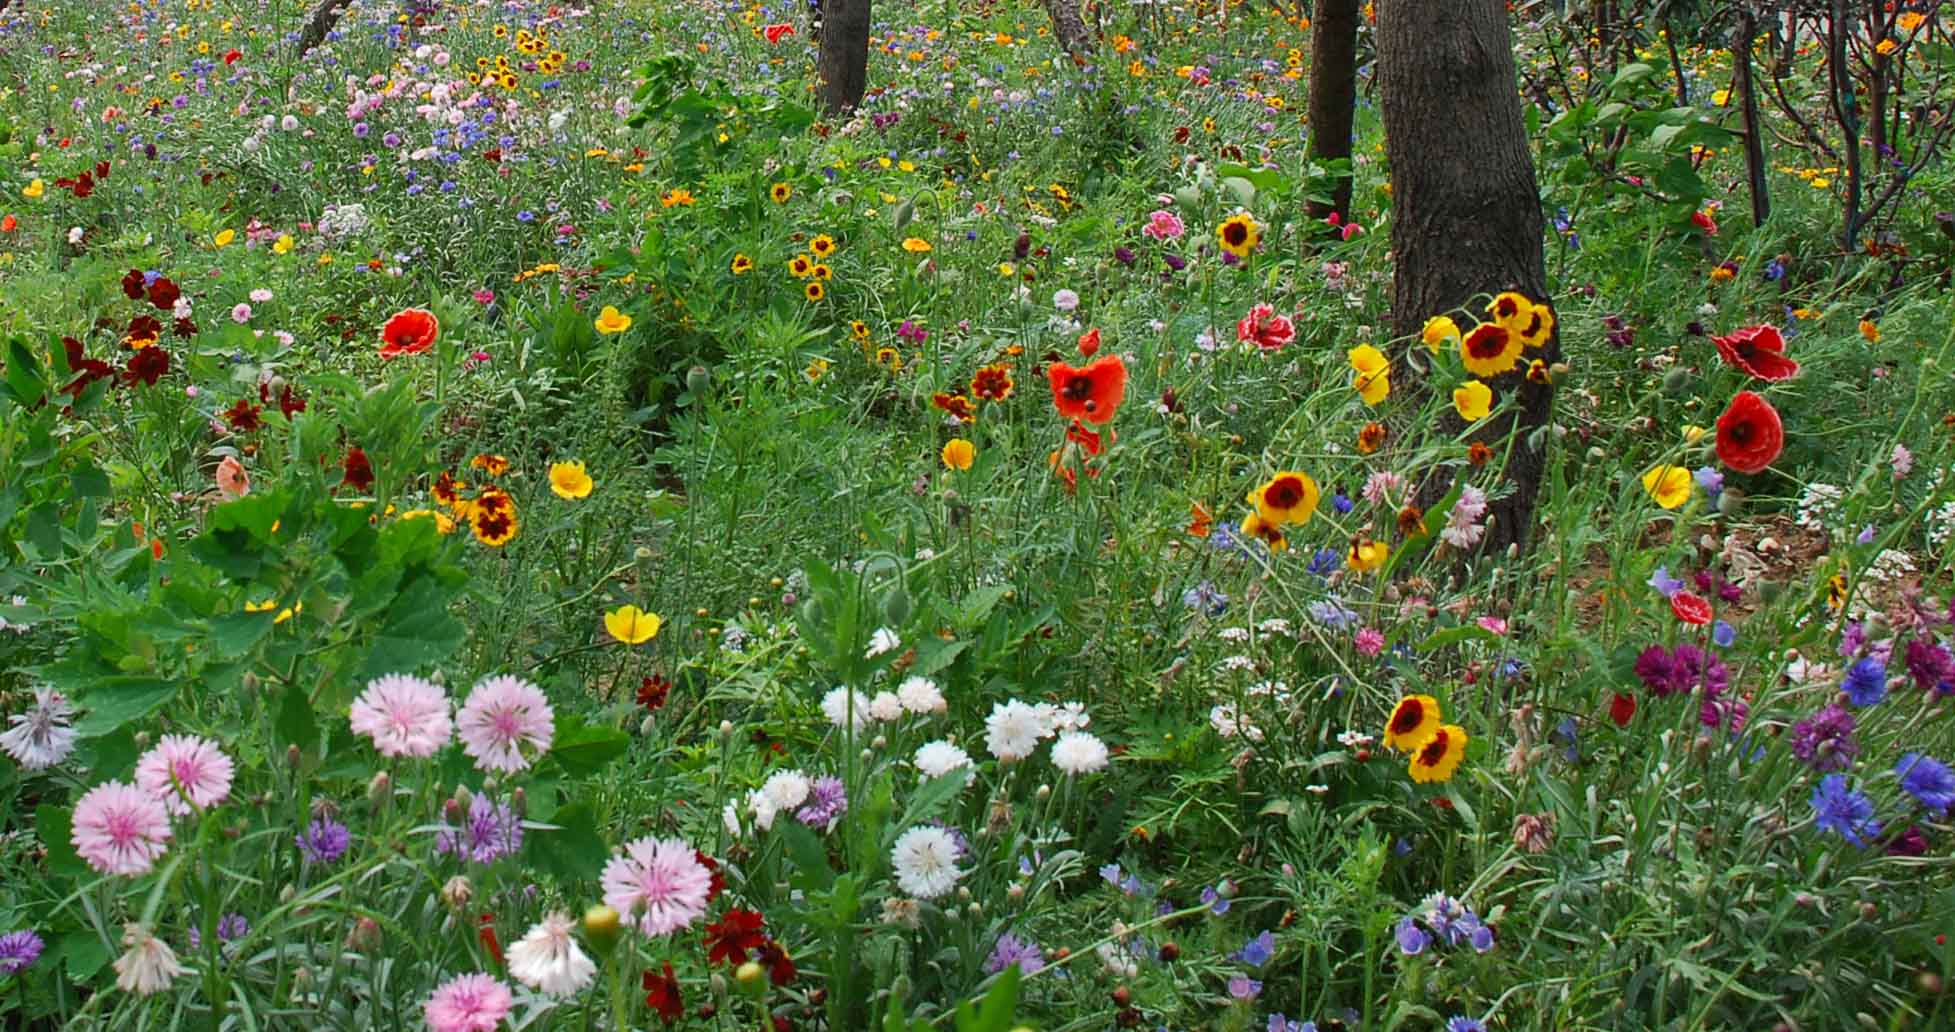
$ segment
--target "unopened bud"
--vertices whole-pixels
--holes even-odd
[[[749,960],[739,965],[735,970],[734,979],[737,986],[744,992],[757,996],[765,992],[766,976],[765,968],[757,961]]]
[[[369,782],[367,789],[367,798],[370,808],[377,810],[384,808],[392,798],[391,778],[387,771],[383,770],[375,773]]]
[[[693,365],[686,374],[686,384],[689,391],[695,394],[702,393],[711,386],[711,373],[704,365]]]
[[[297,744],[288,745],[286,756],[286,762],[288,767],[294,770],[300,769],[304,759],[303,752]]]
[[[467,906],[473,895],[472,883],[465,876],[457,875],[450,878],[441,888],[441,898],[451,909],[460,910]]]

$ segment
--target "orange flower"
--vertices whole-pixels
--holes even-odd
[[[1090,358],[1098,351],[1101,343],[1101,332],[1099,328],[1095,327],[1080,335],[1077,341],[1078,348],[1082,356]]]
[[[386,322],[381,333],[382,346],[380,352],[381,358],[390,359],[406,354],[424,353],[432,349],[439,335],[439,322],[432,312],[424,309],[410,308],[397,313]]]
[[[1063,418],[1102,424],[1111,421],[1124,398],[1128,377],[1124,363],[1118,355],[1108,355],[1097,359],[1082,368],[1075,368],[1063,362],[1054,362],[1047,367],[1047,375],[1052,388],[1055,408]]]
[[[955,395],[937,391],[932,397],[932,404],[947,413],[960,424],[973,421],[975,417],[975,410],[969,398],[961,394]]]
[[[1388,428],[1382,423],[1374,421],[1366,423],[1361,429],[1357,439],[1357,448],[1360,454],[1371,454],[1377,451],[1384,443],[1388,436]]]
[[[1014,383],[1009,366],[1002,362],[978,368],[970,383],[970,392],[976,397],[994,402],[1000,402],[1008,398],[1014,387]]]
[[[1213,518],[1209,511],[1199,503],[1191,503],[1191,511],[1192,521],[1185,531],[1191,536],[1199,538],[1205,538],[1210,536],[1213,525]]]

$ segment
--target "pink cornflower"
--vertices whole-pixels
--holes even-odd
[[[203,810],[222,802],[228,797],[234,774],[234,763],[213,742],[196,736],[165,735],[138,762],[135,773],[137,786],[159,798],[173,815],[188,814],[192,808]]]
[[[251,304],[241,302],[233,307],[231,311],[231,317],[235,323],[243,324],[249,322],[253,315]]]
[[[90,789],[75,806],[70,840],[79,854],[94,870],[106,874],[135,876],[148,872],[166,849],[173,832],[163,802],[154,794],[119,781],[109,781]]]
[[[456,716],[457,731],[466,754],[475,759],[480,770],[509,773],[527,768],[531,761],[523,755],[522,745],[533,746],[539,754],[547,750],[553,736],[553,712],[546,698],[536,685],[512,675],[500,675],[479,681]]]
[[[627,844],[620,855],[610,858],[602,873],[603,902],[630,920],[647,936],[662,935],[687,927],[705,912],[712,875],[700,862],[693,847],[680,838],[660,839],[649,836]]]
[[[1378,629],[1370,627],[1364,627],[1357,632],[1354,639],[1354,648],[1362,655],[1368,657],[1374,657],[1380,653],[1385,643],[1385,637]]]
[[[255,304],[262,304],[273,300],[275,295],[271,290],[264,288],[258,288],[251,291],[248,296],[251,302]]]
[[[481,972],[456,977],[435,990],[424,1006],[424,1015],[432,1032],[493,1032],[511,1010],[513,1003],[513,994],[509,988],[493,976]]]
[[[1405,485],[1404,477],[1389,471],[1375,471],[1367,478],[1361,493],[1365,500],[1375,505],[1395,505],[1394,498],[1401,493]]]
[[[448,743],[452,730],[448,699],[441,689],[421,678],[402,674],[389,674],[372,681],[351,707],[351,728],[355,733],[370,736],[379,754],[389,757],[428,757]]]
[[[1165,210],[1157,210],[1150,213],[1147,225],[1142,228],[1142,234],[1161,242],[1179,238],[1185,231],[1184,223],[1173,212]]]
[[[1276,314],[1274,308],[1268,304],[1256,304],[1237,325],[1238,341],[1252,341],[1262,350],[1274,350],[1282,348],[1295,338],[1294,325],[1288,317]]]

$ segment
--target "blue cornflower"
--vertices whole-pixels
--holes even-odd
[[[1486,1026],[1482,1021],[1462,1015],[1450,1018],[1445,1027],[1446,1032],[1486,1032]]]
[[[1203,904],[1208,905],[1212,913],[1218,916],[1227,913],[1231,905],[1231,901],[1219,891],[1220,886],[1206,887],[1201,892],[1200,899]]]
[[[328,818],[315,819],[303,832],[295,836],[295,841],[308,863],[327,864],[338,860],[347,850],[350,844],[350,833],[344,824]]]
[[[1951,806],[1955,806],[1955,772],[1939,761],[1922,753],[1910,752],[1904,755],[1894,768],[1902,788],[1936,818],[1945,816]]]
[[[1882,825],[1873,819],[1873,805],[1867,796],[1851,788],[1845,775],[1832,774],[1825,777],[1813,790],[1811,801],[1818,827],[1838,834],[1854,845],[1864,848],[1869,844],[1868,840],[1879,834]]]
[[[1887,692],[1885,666],[1879,661],[1870,657],[1861,659],[1850,668],[1841,685],[1842,690],[1854,705],[1863,707],[1875,704],[1883,700]]]
[[[1700,468],[1694,472],[1693,478],[1697,485],[1707,494],[1715,498],[1723,488],[1724,477],[1721,472],[1710,466]]]
[[[1264,1032],[1318,1032],[1317,1027],[1314,1022],[1306,1022],[1290,1021],[1283,1013],[1274,1013],[1269,1018]]]
[[[1319,548],[1313,555],[1306,568],[1306,572],[1319,576],[1327,576],[1339,569],[1342,564],[1342,555],[1338,550],[1329,548]]]
[[[1342,490],[1333,494],[1332,505],[1340,515],[1348,515],[1354,507],[1353,501]]]
[[[1183,602],[1186,607],[1206,614],[1212,617],[1220,617],[1225,611],[1229,601],[1229,595],[1217,589],[1211,581],[1205,580],[1184,592]]]
[[[1685,586],[1683,580],[1672,577],[1669,573],[1666,566],[1658,566],[1652,574],[1646,583],[1660,594],[1666,598],[1673,596]]]
[[[1405,955],[1417,955],[1423,952],[1431,942],[1431,937],[1423,930],[1412,916],[1408,915],[1401,920],[1396,927],[1395,936],[1398,946]]]
[[[1734,644],[1737,636],[1736,629],[1729,623],[1720,619],[1713,624],[1712,639],[1719,647],[1728,648]]]
[[[1254,967],[1260,968],[1270,960],[1274,952],[1274,940],[1272,931],[1265,930],[1257,936],[1248,941],[1235,956],[1236,960]]]

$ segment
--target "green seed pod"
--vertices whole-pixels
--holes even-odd
[[[1680,366],[1669,369],[1662,378],[1663,391],[1672,394],[1679,394],[1686,386],[1689,379],[1688,370]]]
[[[906,199],[900,203],[893,209],[892,216],[894,228],[901,230],[908,225],[914,217],[915,209],[913,201]]]
[[[911,603],[904,586],[899,582],[890,592],[885,600],[885,614],[890,625],[894,627],[899,627],[906,623],[911,613]]]
[[[687,390],[695,394],[703,393],[711,386],[711,373],[704,365],[694,365],[688,371],[686,377]]]
[[[1727,517],[1735,517],[1742,511],[1743,503],[1742,493],[1728,488],[1720,492],[1717,504],[1718,512]]]

